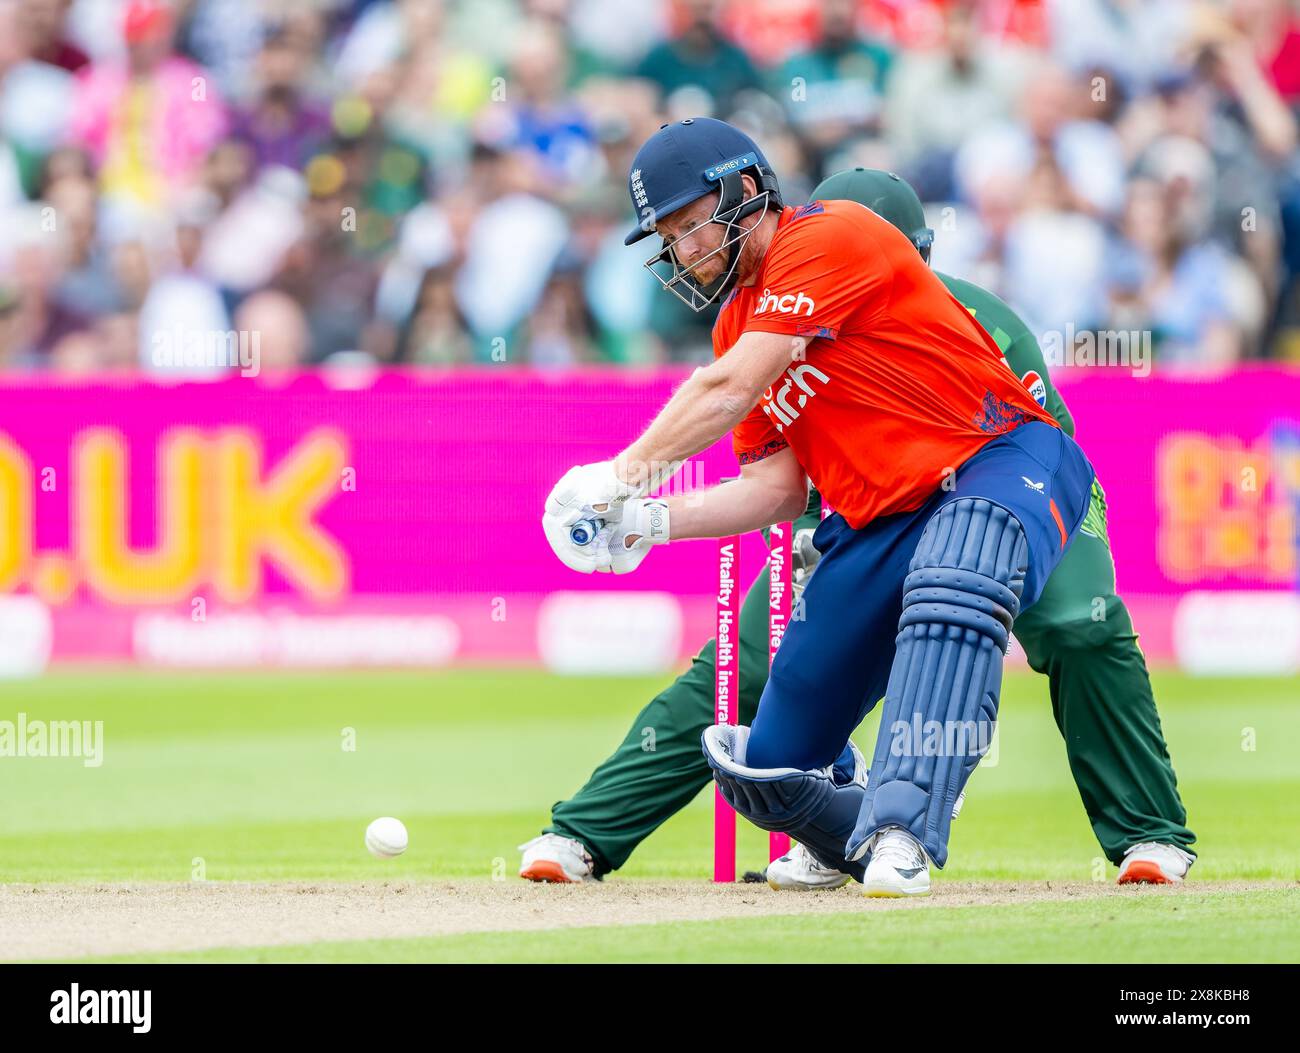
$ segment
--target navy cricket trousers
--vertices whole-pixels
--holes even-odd
[[[906,574],[928,520],[948,501],[976,496],[1001,505],[1018,518],[1027,538],[1028,564],[1020,610],[1032,605],[1085,518],[1094,472],[1079,446],[1058,427],[1032,421],[990,441],[958,469],[953,487],[939,490],[918,510],[878,518],[857,531],[836,513],[821,523],[813,540],[822,557],[789,624],[759,704],[748,742],[746,764],[756,768],[792,767],[802,770],[821,769],[838,758],[854,729],[885,693],[894,656]]]

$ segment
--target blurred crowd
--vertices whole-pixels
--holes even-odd
[[[708,114],[739,124],[763,146],[789,203],[801,203],[824,175],[853,164],[896,170],[918,187],[936,232],[933,266],[997,291],[1039,331],[1149,330],[1157,363],[1220,364],[1255,358],[1300,358],[1300,18],[1285,0],[219,0],[0,0],[0,371],[171,370],[181,360],[158,354],[197,333],[258,333],[262,369],[344,360],[417,364],[701,361],[708,356],[712,313],[691,314],[641,269],[650,248],[621,244],[634,219],[625,188],[629,162],[641,142],[667,120]]]

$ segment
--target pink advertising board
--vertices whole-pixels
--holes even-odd
[[[538,525],[544,495],[566,467],[610,455],[639,431],[685,375],[682,371],[593,370],[549,373],[489,368],[438,373],[330,373],[170,385],[110,379],[74,383],[8,378],[0,389],[0,627],[56,661],[130,660],[177,666],[544,662],[558,669],[590,669],[593,638],[610,670],[663,667],[681,661],[711,634],[717,574],[714,543],[682,543],[655,552],[635,575],[584,577],[565,569],[551,554]],[[1083,372],[1058,378],[1107,493],[1121,591],[1133,604],[1148,654],[1168,657],[1172,605],[1188,591],[1294,590],[1296,456],[1279,436],[1300,422],[1300,372],[1260,369],[1200,378],[1134,377]],[[699,488],[737,471],[725,441],[688,465],[673,487]],[[756,534],[743,543],[741,578],[746,585],[762,570],[763,543]],[[25,657],[11,654],[0,661],[22,671]]]
[[[1109,529],[1117,570],[1118,590],[1128,603],[1148,657],[1157,662],[1176,660],[1187,669],[1208,672],[1300,672],[1300,595],[1297,591],[1297,532],[1300,527],[1300,369],[1253,367],[1228,372],[1160,373],[1139,380],[1116,370],[1064,369],[1055,377],[1076,421],[1076,435],[1095,466],[1107,496]]]

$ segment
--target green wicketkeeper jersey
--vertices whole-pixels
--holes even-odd
[[[992,338],[1004,355],[1010,367],[1068,435],[1073,436],[1075,428],[1073,419],[1051,379],[1038,342],[1028,327],[1006,303],[993,294],[967,281],[935,271],[936,275]]]
[[[1009,305],[992,293],[968,281],[935,271],[936,275],[962,305],[989,334],[1002,352],[1009,366],[1053,417],[1067,434],[1073,436],[1075,428],[1073,418],[1051,379],[1040,347],[1032,332]],[[810,494],[808,513],[821,509],[821,497],[814,488]]]

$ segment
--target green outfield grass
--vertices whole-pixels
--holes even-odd
[[[104,764],[90,769],[77,759],[0,758],[0,882],[189,881],[197,873],[212,881],[515,878],[518,844],[538,833],[553,801],[573,793],[664,679],[556,677],[533,671],[470,671],[420,675],[391,673],[180,675],[67,671],[38,680],[3,684],[0,719],[103,720]],[[1294,679],[1198,679],[1159,673],[1155,679],[1165,729],[1201,855],[1192,879],[1300,879],[1300,708]],[[1012,672],[1004,694],[998,764],[976,771],[941,880],[1113,880],[1114,868],[1103,862],[1072,785],[1041,677]],[[963,931],[1000,933],[1006,956],[1052,951],[1054,938],[1071,940],[1053,956],[1088,958],[1129,922],[1168,931],[1171,946],[1229,959],[1274,954],[1281,933],[1300,943],[1280,922],[1288,892],[1263,891],[1238,898],[1115,900],[1117,926],[1100,927],[1096,911],[1084,904],[943,908]],[[789,918],[721,928],[681,924],[511,935],[490,934],[267,951],[267,958],[355,957],[362,959],[535,957],[544,944],[558,960],[587,957],[766,957],[776,934],[799,935],[810,958],[859,933],[830,918]],[[615,878],[708,877],[711,859],[711,798],[705,794],[665,825]],[[369,857],[361,842],[368,820],[389,813],[405,820],[413,839],[407,855],[386,863]],[[861,921],[887,941],[925,932],[917,956],[944,957],[934,922],[913,911]],[[742,837],[742,870],[764,863],[766,836],[747,828]],[[342,749],[347,728],[355,731],[356,751]],[[1204,935],[1220,917],[1221,941]]]
[[[662,679],[560,678],[534,672],[459,671],[435,675],[372,674],[179,676],[94,672],[4,684],[0,719],[104,720],[103,767],[86,769],[78,759],[0,758],[0,882],[188,880],[198,857],[211,880],[350,879],[385,877],[493,877],[517,865],[515,846],[538,832],[554,801],[573,792],[623,734],[630,720]],[[1202,878],[1295,878],[1300,875],[1300,707],[1293,679],[1201,679],[1156,675],[1163,722],[1201,855],[1195,873]],[[1041,677],[1012,673],[1004,696],[997,766],[978,768],[953,838],[947,878],[1094,878],[1100,854],[1072,785]],[[660,830],[622,872],[625,876],[706,877],[711,861],[711,809],[706,794]],[[362,848],[366,822],[385,813],[403,818],[411,832],[411,850],[396,862],[374,861]],[[742,867],[762,864],[764,836],[750,829],[742,840]],[[355,729],[356,751],[342,749],[346,727]],[[1253,729],[1255,750],[1242,750],[1246,728]]]

